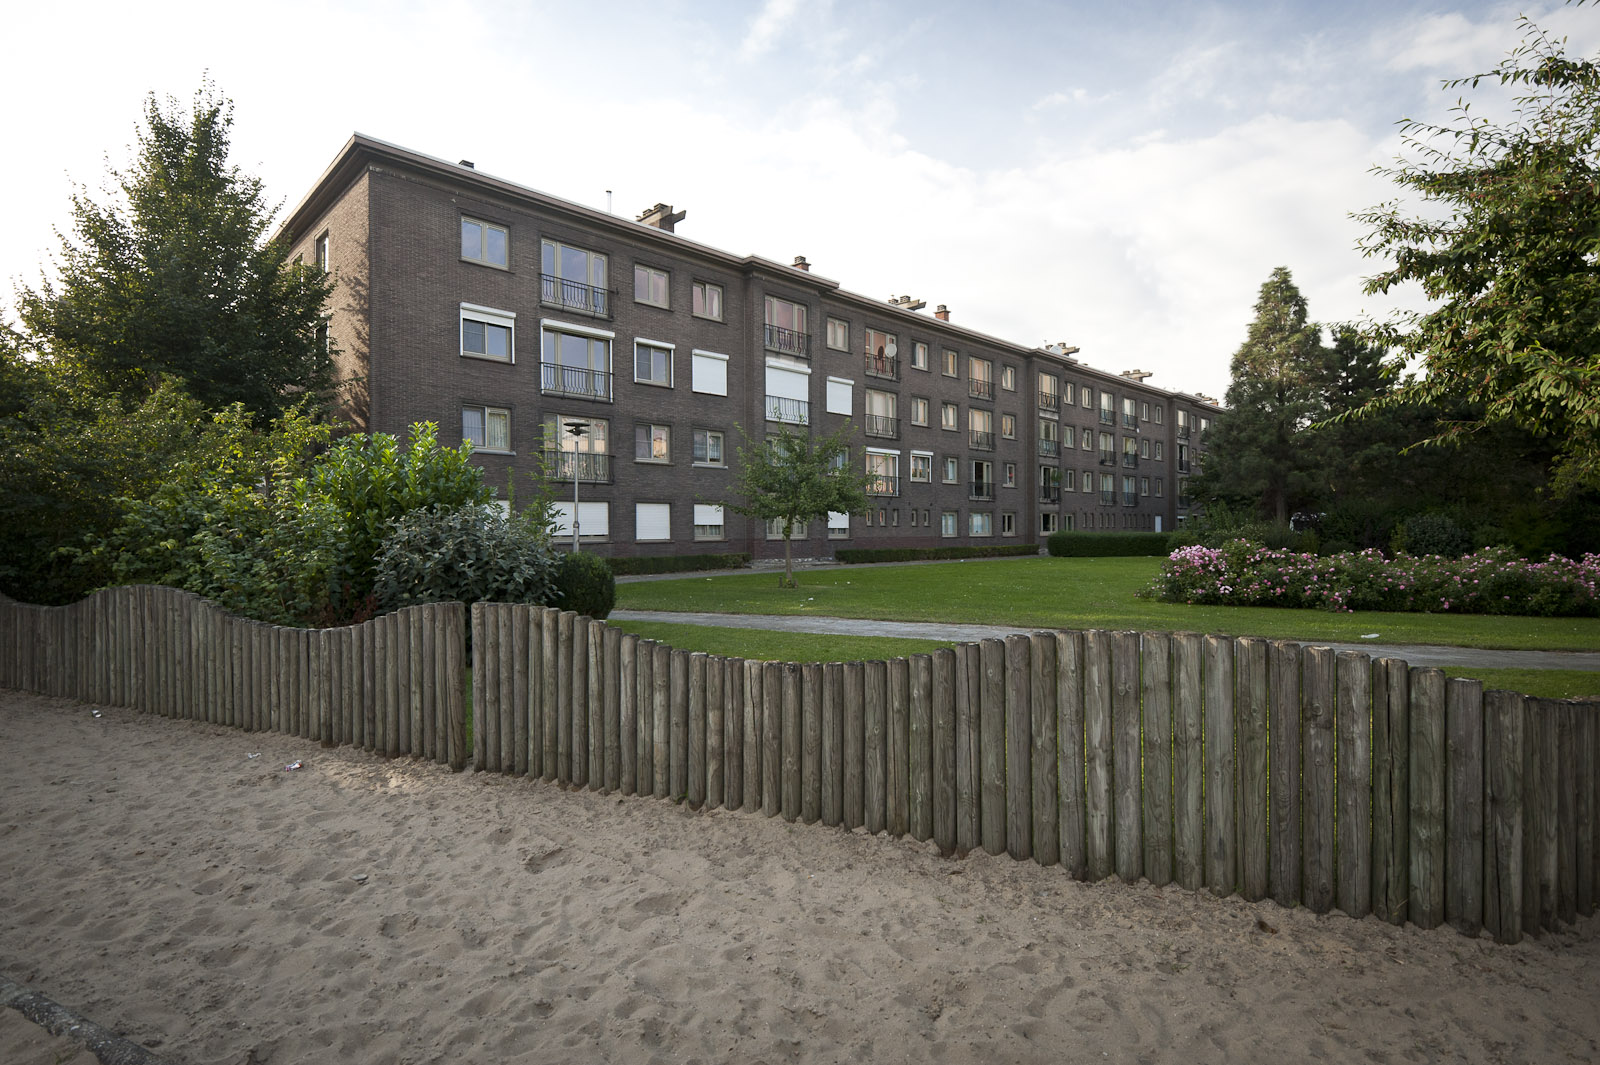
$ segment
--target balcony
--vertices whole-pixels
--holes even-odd
[[[1178,424],[1176,434],[1179,439],[1188,439],[1190,436],[1190,427],[1186,424]]]
[[[1123,428],[1136,429],[1138,424],[1136,415],[1125,411],[1121,414]]]
[[[1038,452],[1041,457],[1051,457],[1058,456],[1060,452],[1060,445],[1058,440],[1048,439],[1040,439],[1038,446]]]
[[[612,399],[612,374],[582,367],[572,367],[551,363],[542,363],[541,389],[544,393],[607,401]]]
[[[880,496],[891,497],[900,495],[900,478],[895,475],[879,474],[869,470],[868,475],[870,479],[866,487],[866,494],[870,496]]]
[[[764,343],[766,349],[797,358],[809,359],[809,333],[768,324],[765,326]]]
[[[866,436],[887,439],[899,439],[898,417],[867,414],[864,418],[864,432]]]
[[[866,376],[896,381],[900,379],[898,357],[881,355],[867,355],[864,360],[864,372]]]
[[[992,379],[985,379],[971,378],[969,382],[969,397],[985,400],[992,400],[994,396]]]
[[[1112,506],[1116,504],[1116,492],[1113,490],[1102,490],[1100,493],[1100,504],[1106,506]]]
[[[993,451],[995,446],[995,433],[976,430],[971,430],[969,434],[970,440],[970,447],[975,450]]]
[[[548,478],[555,480],[571,481],[575,478],[581,482],[609,483],[611,479],[611,456],[607,454],[579,453],[565,451],[545,450],[544,457]]]
[[[541,274],[541,303],[556,306],[568,311],[595,318],[609,318],[608,293],[606,289],[571,280],[555,275]]]
[[[1122,506],[1127,507],[1132,507],[1137,506],[1137,493],[1124,491],[1122,501]]]
[[[1177,464],[1178,473],[1187,473],[1191,472],[1191,462],[1186,458],[1180,458]]]
[[[766,395],[765,400],[765,412],[768,421],[800,425],[808,424],[809,416],[809,401]]]
[[[1099,423],[1103,425],[1115,425],[1115,411],[1108,409],[1101,409],[1099,412]]]
[[[1059,503],[1061,498],[1061,489],[1059,485],[1046,485],[1039,488],[1039,501],[1043,503]]]
[[[1102,449],[1099,453],[1099,465],[1104,466],[1116,466],[1116,456],[1113,451]]]
[[[995,497],[995,486],[993,481],[979,481],[970,483],[969,490],[969,499],[975,501],[992,501]]]
[[[1177,506],[1181,508],[1187,508],[1191,505],[1189,495],[1180,494],[1177,498]]]
[[[1139,455],[1135,452],[1124,452],[1122,456],[1122,467],[1131,469],[1137,468],[1139,463]]]
[[[1047,412],[1058,412],[1060,407],[1060,397],[1058,393],[1040,391],[1038,399],[1038,406],[1039,410]]]

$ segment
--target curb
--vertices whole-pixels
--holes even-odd
[[[16,1009],[25,1017],[53,1035],[70,1039],[85,1047],[104,1065],[172,1065],[167,1060],[60,1005],[40,993],[28,990],[0,975],[0,1006]]]

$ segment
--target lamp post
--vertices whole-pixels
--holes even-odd
[[[579,553],[579,485],[581,473],[581,465],[579,445],[590,428],[590,423],[575,420],[564,423],[567,432],[574,437],[575,442],[573,454],[574,506],[572,521],[572,553]]]

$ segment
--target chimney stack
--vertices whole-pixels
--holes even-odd
[[[950,313],[946,305],[941,304],[936,307],[934,314],[935,318],[939,320],[948,322],[950,319]]]
[[[810,272],[811,267],[805,256],[801,255],[797,255],[792,264],[794,268],[807,272]]]
[[[473,161],[463,159],[458,162],[459,167],[460,166],[467,169],[475,169],[475,165]]]
[[[686,216],[686,211],[674,212],[673,207],[667,204],[659,203],[638,216],[637,220],[641,223],[670,233],[674,232],[675,224]]]
[[[1120,376],[1141,382],[1153,375],[1153,372],[1136,369],[1121,372]]]

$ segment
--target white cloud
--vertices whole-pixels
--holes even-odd
[[[739,45],[739,59],[743,62],[751,62],[773,49],[793,21],[801,6],[800,0],[767,0]]]

